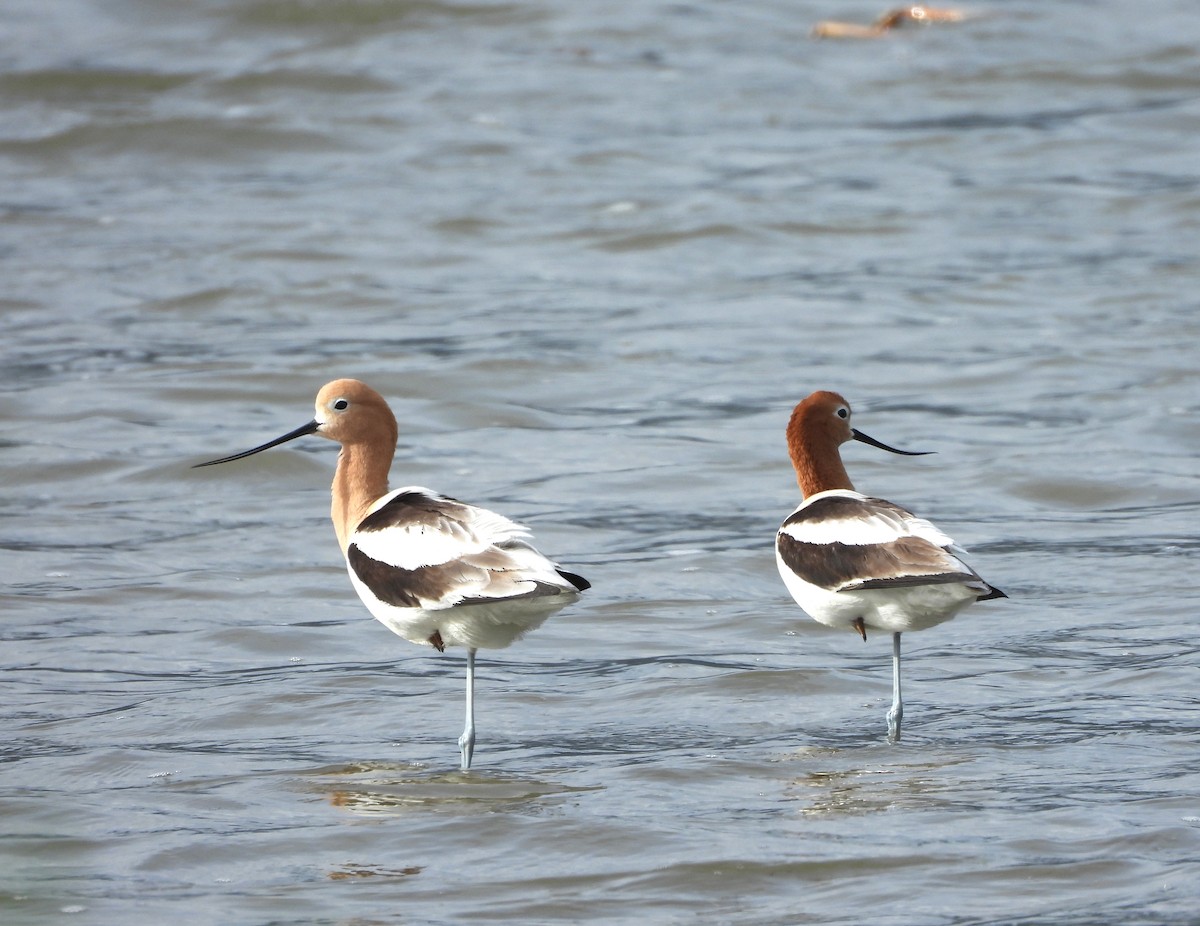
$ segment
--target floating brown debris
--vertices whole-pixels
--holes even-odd
[[[328,875],[331,880],[344,880],[380,877],[393,879],[417,875],[423,870],[423,866],[412,866],[396,869],[389,869],[371,865],[362,865],[352,864],[329,872]]]
[[[870,25],[864,25],[833,21],[821,21],[812,28],[812,36],[816,38],[847,38],[862,39],[877,38],[907,23],[929,24],[936,23],[961,22],[967,17],[961,10],[946,8],[936,8],[920,5],[892,9],[885,13]]]

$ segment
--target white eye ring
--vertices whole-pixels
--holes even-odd
[[[331,408],[337,411],[343,411],[349,407],[349,401],[344,398],[335,399],[331,404]]]
[[[844,419],[849,419],[849,409],[843,406],[837,409],[836,413],[839,418]]]

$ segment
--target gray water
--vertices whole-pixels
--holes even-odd
[[[857,2],[609,3],[368,0],[11,0],[0,5],[0,254],[2,670],[0,674],[0,922],[119,924],[635,923],[640,924],[1190,924],[1200,922],[1200,633],[1197,582],[1200,423],[1200,22],[1192,1],[994,2],[960,25],[902,31],[876,42],[816,42],[807,33],[820,18],[869,21],[886,7]],[[310,420],[316,388],[337,376],[359,376],[388,396],[402,425],[393,485],[424,484],[529,523],[542,549],[595,583],[584,599],[508,650],[480,654],[476,769],[457,771],[464,656],[410,646],[372,620],[349,587],[326,512],[335,447],[315,438],[208,471],[190,464],[248,448]],[[790,406],[816,387],[842,391],[867,434],[936,456],[904,459],[852,444],[845,457],[858,486],[929,516],[970,550],[973,566],[1012,596],[905,639],[906,727],[900,744],[885,740],[891,644],[817,626],[789,600],[773,566],[773,531],[799,499],[782,437]]]

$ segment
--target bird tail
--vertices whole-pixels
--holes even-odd
[[[557,573],[573,585],[580,592],[584,591],[591,588],[591,583],[581,576],[561,569],[556,569]]]

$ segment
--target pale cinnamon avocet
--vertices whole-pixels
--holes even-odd
[[[937,527],[900,506],[855,491],[840,457],[840,445],[853,439],[901,455],[925,455],[890,447],[850,427],[851,409],[840,394],[818,390],[794,407],[787,429],[788,447],[804,500],[783,523],[776,536],[776,562],[784,582],[794,599],[816,621],[830,626],[855,630],[866,640],[868,627],[893,633],[893,703],[887,715],[890,738],[898,739],[902,717],[900,637],[903,631],[926,629],[949,620],[974,601],[1006,597],[1005,593],[987,583],[962,559],[963,551]]]
[[[459,740],[462,769],[470,768],[475,741],[474,708],[474,667],[477,648],[504,648],[536,627],[591,586],[584,578],[559,568],[530,545],[530,530],[498,514],[445,496],[423,487],[411,486],[389,491],[388,478],[398,435],[397,421],[382,395],[355,379],[339,379],[325,385],[317,394],[314,420],[286,434],[245,452],[196,465],[209,466],[241,459],[302,436],[315,434],[341,443],[332,489],[331,519],[355,590],[376,619],[408,641],[437,648],[466,647],[466,726]]]

